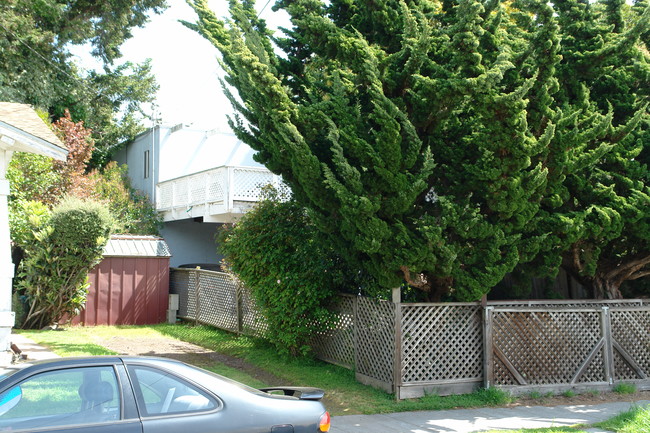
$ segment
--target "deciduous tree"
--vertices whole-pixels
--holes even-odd
[[[133,137],[142,129],[140,121],[143,117],[141,105],[152,101],[157,87],[148,61],[138,66],[130,63],[116,64],[121,55],[119,49],[122,43],[131,36],[131,29],[144,25],[148,12],[159,13],[167,6],[165,0],[112,0],[108,1],[26,0],[6,0],[0,3],[0,100],[27,103],[47,111],[54,120],[64,116],[65,110],[69,110],[75,122],[83,121],[92,129],[98,148],[95,164],[105,164],[111,146]],[[87,44],[92,45],[92,54],[103,64],[103,72],[84,72],[79,70],[69,51],[70,44]]]
[[[67,111],[66,115],[53,124],[53,128],[67,148],[69,152],[65,162],[54,161],[47,157],[18,152],[12,159],[7,175],[11,185],[10,204],[12,213],[22,215],[20,208],[25,202],[38,201],[52,207],[57,204],[66,196],[95,200],[108,206],[114,217],[113,232],[148,235],[158,234],[161,224],[161,219],[148,199],[130,185],[125,166],[119,166],[114,161],[102,169],[91,169],[89,165],[95,147],[90,128],[86,128],[83,122],[73,122]],[[18,225],[25,223],[16,221]],[[18,247],[23,245],[17,241]]]

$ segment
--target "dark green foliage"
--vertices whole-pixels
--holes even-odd
[[[562,32],[562,62],[558,63],[556,76],[562,85],[555,96],[556,118],[560,118],[555,137],[543,160],[551,174],[537,223],[529,228],[539,233],[548,232],[544,244],[530,265],[548,274],[561,263],[567,272],[591,290],[594,298],[621,298],[620,288],[624,281],[640,279],[650,273],[650,179],[647,162],[650,151],[650,119],[648,115],[648,101],[650,97],[650,60],[647,42],[638,37],[649,29],[650,9],[639,1],[634,12],[623,1],[607,0],[597,4],[568,1],[554,2]]]
[[[19,275],[18,290],[25,298],[28,308],[22,327],[27,328],[41,328],[75,316],[85,302],[88,284],[87,273],[101,258],[103,248],[107,241],[112,223],[108,209],[98,203],[71,198],[64,201],[53,209],[51,217],[30,218],[31,231],[28,235],[23,230],[22,243],[26,258],[21,262]]]
[[[107,162],[106,155],[116,143],[133,137],[143,129],[138,120],[142,118],[140,104],[152,102],[157,87],[149,63],[114,65],[114,61],[120,57],[119,47],[131,34],[132,28],[144,25],[149,12],[160,13],[166,6],[165,0],[110,0],[106,1],[26,0],[3,0],[0,4],[0,100],[27,103],[47,111],[54,120],[63,117],[67,108],[75,122],[83,120],[86,126],[93,130],[93,136],[98,147],[97,164]],[[81,44],[92,43],[92,53],[104,66],[103,71],[86,74],[78,69],[69,50],[70,44]]]
[[[227,264],[246,287],[250,289],[269,326],[266,336],[281,353],[302,354],[307,353],[309,339],[315,332],[326,329],[333,317],[326,307],[331,297],[352,282],[356,275],[349,272],[322,240],[321,236],[307,217],[303,208],[293,201],[279,201],[272,193],[233,226],[224,229],[219,236],[220,252],[225,255]]]
[[[93,197],[107,204],[113,217],[115,224],[112,230],[113,233],[142,235],[158,235],[162,226],[162,218],[146,195],[135,189],[131,184],[127,174],[127,165],[120,166],[114,161],[108,164],[100,171],[94,171],[89,174],[94,184]]]
[[[350,264],[372,275],[386,288],[399,286],[403,281],[426,292],[430,299],[478,300],[518,265],[535,276],[553,275],[561,265],[594,289],[595,297],[617,297],[619,282],[648,275],[650,263],[648,167],[648,99],[650,71],[647,44],[650,10],[644,2],[631,8],[616,0],[595,4],[577,0],[562,0],[551,4],[538,0],[508,2],[469,0],[448,1],[280,0],[274,6],[289,13],[292,24],[283,37],[272,38],[249,1],[231,1],[231,20],[221,21],[210,11],[205,0],[188,0],[200,18],[192,25],[220,50],[227,81],[242,99],[230,98],[239,114],[230,121],[238,136],[259,152],[256,158],[274,172],[281,174],[318,228]]]

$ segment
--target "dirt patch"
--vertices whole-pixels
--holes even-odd
[[[134,338],[116,336],[106,339],[97,339],[96,343],[122,355],[145,356],[156,356],[174,359],[203,368],[217,362],[246,373],[256,379],[269,386],[280,385],[290,385],[275,375],[259,368],[241,359],[214,352],[197,345],[173,339],[161,337]]]

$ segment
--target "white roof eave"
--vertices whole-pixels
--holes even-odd
[[[41,138],[35,136],[0,120],[0,148],[12,151],[28,152],[46,156],[59,160],[65,160],[69,151]]]

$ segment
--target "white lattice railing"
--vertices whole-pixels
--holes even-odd
[[[204,214],[217,213],[221,214],[240,213],[240,209],[248,203],[253,203],[259,200],[261,189],[265,186],[270,184],[279,189],[287,188],[282,182],[280,177],[263,168],[225,166],[162,182],[157,185],[156,200],[156,210],[172,215],[176,212],[180,217],[166,217],[167,220],[197,215],[185,215],[193,208],[201,209]]]

